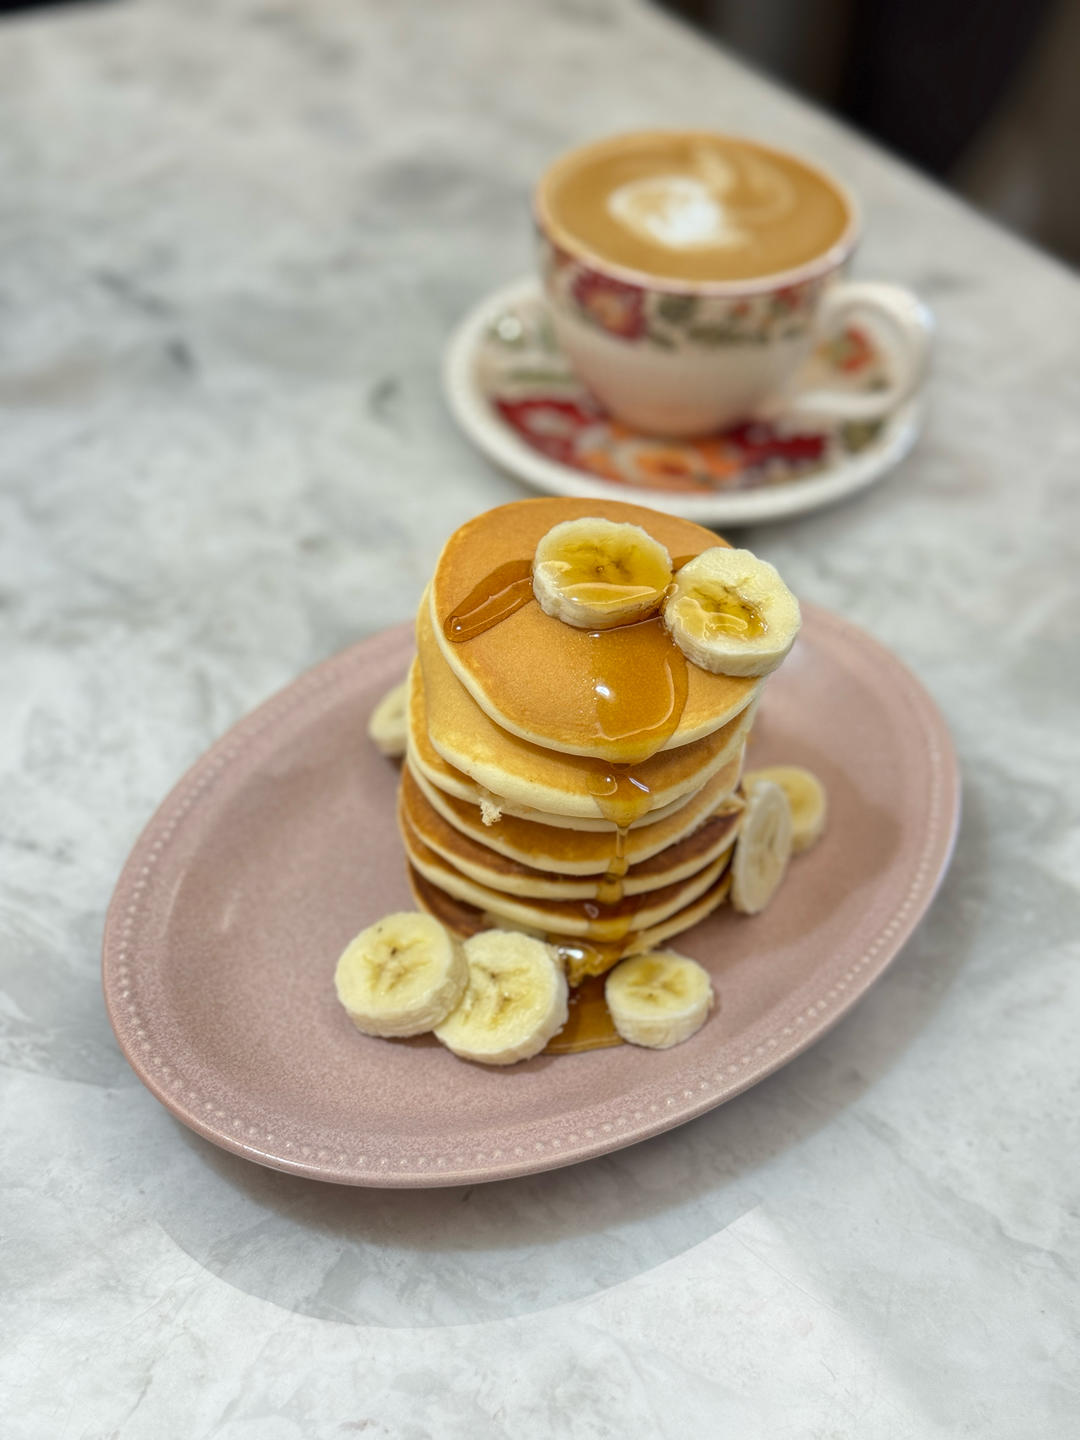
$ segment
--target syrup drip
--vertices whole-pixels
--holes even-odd
[[[646,782],[634,775],[627,766],[597,766],[589,778],[589,789],[602,816],[614,824],[613,851],[605,874],[597,889],[597,903],[589,902],[596,913],[589,917],[596,920],[602,912],[597,906],[612,906],[621,902],[624,896],[624,879],[628,866],[626,843],[630,826],[648,810],[652,793]]]
[[[653,794],[647,782],[631,772],[630,767],[598,763],[588,777],[588,788],[601,815],[618,829],[627,830],[648,811]]]
[[[592,925],[603,927],[601,939],[592,944],[622,945],[631,930],[635,917],[634,907],[621,915],[611,906],[596,900],[583,900],[579,904],[580,915]]]
[[[640,936],[637,932],[629,933],[629,927],[623,937],[616,939],[578,939],[556,934],[548,934],[545,939],[556,951],[561,963],[565,966],[570,984],[574,986],[581,983],[591,975],[604,974],[626,955],[635,953],[639,947]]]
[[[460,643],[476,637],[507,618],[533,599],[531,559],[511,561],[497,567],[471,592],[445,622],[444,633],[451,642]]]
[[[597,899],[603,905],[613,905],[619,903],[624,897],[624,878],[628,868],[628,860],[626,854],[627,827],[617,826],[615,833],[614,851],[609,862],[607,870],[597,889]]]
[[[687,697],[689,679],[686,658],[671,638],[659,614],[605,631],[588,632],[594,656],[591,663],[591,688],[594,699],[594,731],[596,740],[617,746],[629,761],[642,761],[664,747],[679,725]]]
[[[563,1030],[548,1043],[545,1054],[569,1054],[618,1045],[623,1043],[614,1026],[604,998],[605,975],[587,976],[580,985],[571,991],[568,1007],[568,1018]]]

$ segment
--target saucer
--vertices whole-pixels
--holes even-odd
[[[898,464],[910,450],[922,425],[924,402],[919,394],[875,422],[834,421],[792,416],[744,424],[695,440],[658,439],[637,432],[608,415],[571,372],[559,348],[538,282],[530,277],[504,287],[481,302],[463,320],[452,337],[444,360],[444,385],[451,410],[462,429],[489,460],[518,479],[549,494],[631,500],[702,523],[737,525],[781,519],[812,511],[870,486]],[[882,387],[888,374],[888,351],[868,328],[851,326],[815,352],[803,371],[803,384],[864,392]]]

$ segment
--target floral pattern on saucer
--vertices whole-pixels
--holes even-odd
[[[754,421],[695,440],[665,440],[641,434],[608,415],[570,371],[561,353],[543,301],[535,295],[506,308],[487,326],[478,355],[477,376],[488,404],[526,445],[542,456],[586,474],[630,486],[662,491],[705,494],[781,485],[817,474],[874,443],[885,422]],[[867,331],[852,326],[816,351],[804,371],[805,384],[862,391],[878,390],[887,383],[886,362]],[[605,296],[607,325],[633,326],[641,318],[623,296]]]

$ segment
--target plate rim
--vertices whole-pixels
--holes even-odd
[[[785,1030],[715,1076],[712,1086],[701,1080],[697,1093],[685,1089],[653,1117],[631,1126],[619,1117],[556,1148],[553,1141],[517,1155],[485,1156],[476,1151],[472,1160],[450,1165],[441,1159],[431,1168],[393,1170],[385,1156],[374,1166],[325,1152],[285,1155],[235,1133],[239,1125],[222,1124],[224,1111],[209,1121],[178,1078],[154,1070],[139,1012],[130,998],[131,966],[127,951],[141,899],[148,893],[154,866],[193,807],[238,756],[295,712],[307,717],[336,698],[339,679],[374,650],[405,651],[412,644],[410,621],[375,633],[304,672],[237,721],[184,772],[144,825],[121,871],[108,908],[102,943],[102,983],[108,1017],[120,1049],[140,1081],[181,1123],[219,1147],[267,1167],[331,1183],[380,1188],[421,1188],[483,1183],[519,1177],[582,1162],[656,1136],[696,1118],[757,1084],[807,1049],[848,1013],[900,952],[935,898],[951,861],[959,828],[961,801],[959,762],[944,717],[915,673],[887,647],[852,622],[816,605],[804,604],[804,615],[849,642],[879,653],[921,721],[921,751],[928,755],[929,812],[924,842],[905,901],[887,918],[849,971],[859,977],[841,990],[820,980],[827,993],[808,1005]],[[806,982],[789,993],[801,994]]]
[[[540,284],[534,276],[525,276],[488,293],[465,314],[452,331],[443,353],[442,382],[445,399],[456,423],[473,445],[497,468],[522,483],[556,496],[638,503],[700,523],[743,525],[793,518],[823,508],[862,491],[881,480],[907,457],[922,431],[926,413],[925,387],[885,417],[885,439],[822,475],[756,490],[694,494],[656,490],[591,478],[532,449],[493,414],[475,381],[475,355],[479,338],[502,309],[531,297],[540,298]]]

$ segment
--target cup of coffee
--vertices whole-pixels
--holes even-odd
[[[896,285],[840,278],[859,238],[859,213],[853,197],[835,177],[798,156],[739,137],[696,131],[656,131],[615,136],[567,152],[550,165],[539,181],[534,199],[542,279],[558,340],[575,371],[612,415],[639,430],[673,437],[702,434],[753,418],[785,413],[871,420],[889,412],[916,389],[926,368],[931,330],[930,315],[914,295]],[[797,389],[797,372],[817,343],[842,330],[857,314],[865,315],[886,343],[892,378],[887,388],[869,394]]]

